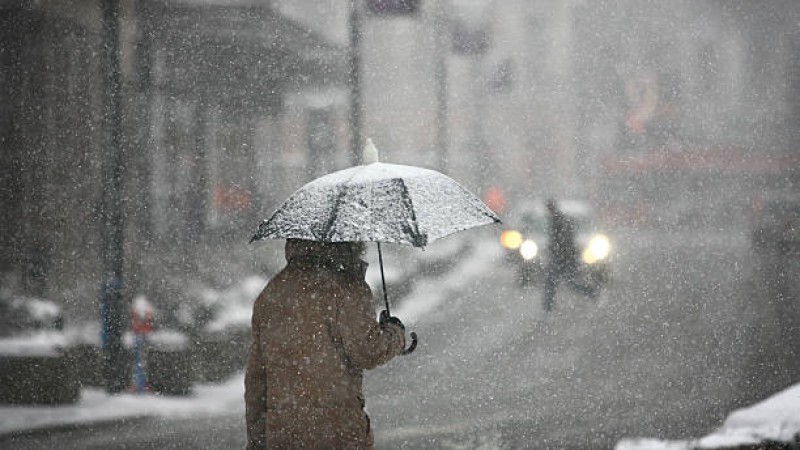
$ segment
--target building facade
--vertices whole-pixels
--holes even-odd
[[[219,285],[233,282],[246,271],[269,273],[280,260],[272,243],[259,253],[245,244],[256,224],[301,184],[318,175],[352,164],[348,63],[353,7],[359,16],[362,125],[358,139],[372,137],[386,161],[441,169],[479,195],[499,185],[509,197],[578,196],[603,201],[595,195],[611,176],[600,169],[607,158],[630,158],[643,152],[690,153],[709,148],[734,149],[737,155],[795,154],[794,137],[800,117],[799,8],[790,0],[697,2],[473,0],[420,1],[414,15],[382,15],[367,9],[368,0],[333,2],[310,0],[121,0],[120,43],[122,151],[124,157],[125,279],[130,294],[141,291],[158,302],[191,300],[187,283]],[[2,204],[0,263],[3,289],[51,297],[83,311],[94,303],[103,280],[101,219],[103,167],[113,149],[106,148],[102,14],[102,0],[11,0],[0,5],[0,197]],[[639,187],[625,184],[604,190],[606,198]]]
[[[0,90],[0,125],[3,232],[0,241],[0,270],[3,295],[37,295],[61,301],[74,316],[92,317],[107,273],[102,256],[107,227],[103,220],[104,182],[111,154],[120,156],[125,298],[144,292],[164,311],[191,297],[191,285],[218,285],[274,263],[246,247],[251,232],[290,187],[308,178],[325,161],[347,158],[346,111],[337,110],[335,101],[346,89],[346,50],[261,2],[151,0],[119,2],[120,146],[108,149],[104,64],[103,1],[87,0],[29,2],[20,0],[0,5]]]

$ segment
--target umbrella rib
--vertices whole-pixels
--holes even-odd
[[[502,223],[502,221],[490,208],[486,207],[482,212],[483,216],[487,217],[491,219],[493,223]],[[474,197],[472,193],[460,184],[456,183],[456,184],[463,194]]]
[[[339,207],[346,192],[345,186],[343,185],[339,187],[339,191],[334,202],[331,212],[325,225],[323,230],[326,230],[326,241],[331,243],[331,239],[334,232],[333,225],[338,214]]]
[[[331,213],[323,229],[326,230],[326,240],[330,243],[334,232],[333,225],[338,215],[339,208],[344,197],[347,191],[346,188],[348,183],[366,166],[362,166],[362,168],[356,171],[344,182],[337,186],[339,190],[333,205]]]
[[[288,199],[284,200],[280,207],[276,209],[268,219],[262,220],[257,229],[255,234],[252,237],[249,242],[251,244],[255,241],[261,240],[266,238],[268,231],[264,231],[264,229],[268,223],[278,215],[281,210],[283,210],[290,201],[292,197]]]
[[[413,245],[416,247],[424,247],[427,243],[427,236],[420,233],[419,231],[419,227],[414,208],[412,199],[404,180],[401,178],[397,178],[401,186],[401,196],[408,205],[411,217],[412,225],[410,230],[414,240]]]

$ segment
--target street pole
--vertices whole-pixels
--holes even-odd
[[[439,0],[436,5],[434,25],[435,47],[434,51],[435,57],[436,112],[436,124],[437,128],[436,139],[438,156],[437,160],[439,172],[447,173],[447,164],[449,141],[448,112],[448,91],[447,54],[447,43],[448,33],[444,30],[447,25],[446,18],[445,1]]]
[[[360,52],[361,38],[360,21],[358,4],[358,0],[351,0],[350,5],[351,5],[349,21],[350,36],[349,57],[350,112],[351,142],[351,160],[354,165],[359,164],[362,158],[361,139],[361,120],[362,108],[360,78],[360,72],[361,56]]]
[[[102,59],[104,70],[104,135],[102,152],[104,156],[102,178],[102,259],[104,279],[102,287],[101,304],[101,312],[104,365],[107,392],[118,393],[127,387],[128,362],[122,340],[122,335],[127,326],[127,308],[123,300],[123,231],[124,227],[122,206],[123,172],[123,152],[121,140],[121,85],[119,43],[119,17],[120,11],[119,0],[103,0],[103,36]]]

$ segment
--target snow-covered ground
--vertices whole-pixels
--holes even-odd
[[[792,442],[800,432],[800,384],[797,384],[755,405],[732,412],[727,418],[721,427],[712,433],[702,438],[684,441],[664,441],[652,439],[625,439],[617,444],[614,450],[676,450],[709,449],[753,444],[765,441]]]
[[[181,418],[217,416],[244,415],[243,386],[243,374],[239,373],[222,384],[196,384],[190,397],[167,397],[148,394],[140,395],[129,393],[111,395],[100,389],[83,389],[81,398],[76,404],[56,406],[12,406],[0,405],[0,434],[68,425],[77,425],[136,417],[158,417]],[[670,450],[724,447],[760,442],[765,440],[790,441],[800,430],[800,383],[753,406],[732,412],[719,429],[707,436],[687,441],[668,441],[632,436],[619,442],[615,450]],[[446,280],[467,278],[484,269],[478,261],[488,259],[467,257],[453,267],[453,273],[436,283],[426,283],[423,289],[415,289],[395,312],[410,323],[418,322],[428,313],[432,303],[439,301],[454,287]],[[493,249],[478,242],[472,253],[485,255]]]
[[[137,417],[154,417],[187,418],[205,416],[244,414],[244,401],[243,374],[238,374],[222,384],[197,384],[191,397],[167,397],[148,394],[141,395],[129,394],[110,395],[99,389],[84,389],[81,400],[77,404],[58,406],[0,406],[0,434],[68,425],[78,425]],[[781,441],[791,441],[800,430],[800,383],[755,405],[731,413],[720,428],[709,436],[687,441],[663,441],[646,438],[626,439],[618,443],[615,450],[686,450],[700,448],[708,449],[754,443],[766,440]]]
[[[0,434],[6,434],[17,431],[32,430],[69,425],[76,425],[138,417],[190,417],[234,414],[240,412],[244,415],[244,387],[243,374],[239,373],[222,384],[198,384],[193,387],[193,394],[186,397],[171,397],[148,394],[125,393],[116,395],[107,394],[104,390],[96,388],[83,389],[81,398],[76,404],[53,406],[0,405]]]

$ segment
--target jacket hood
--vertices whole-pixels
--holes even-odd
[[[340,273],[350,273],[364,279],[368,264],[360,259],[365,248],[364,243],[358,242],[337,242],[333,243],[294,239],[288,239],[285,248],[285,255],[288,263],[310,264],[329,268]]]
[[[352,261],[360,256],[358,247],[363,246],[363,243],[345,242],[337,242],[331,243],[297,239],[287,239],[285,250],[285,254],[287,261],[298,259],[318,259],[339,262],[347,262]]]

